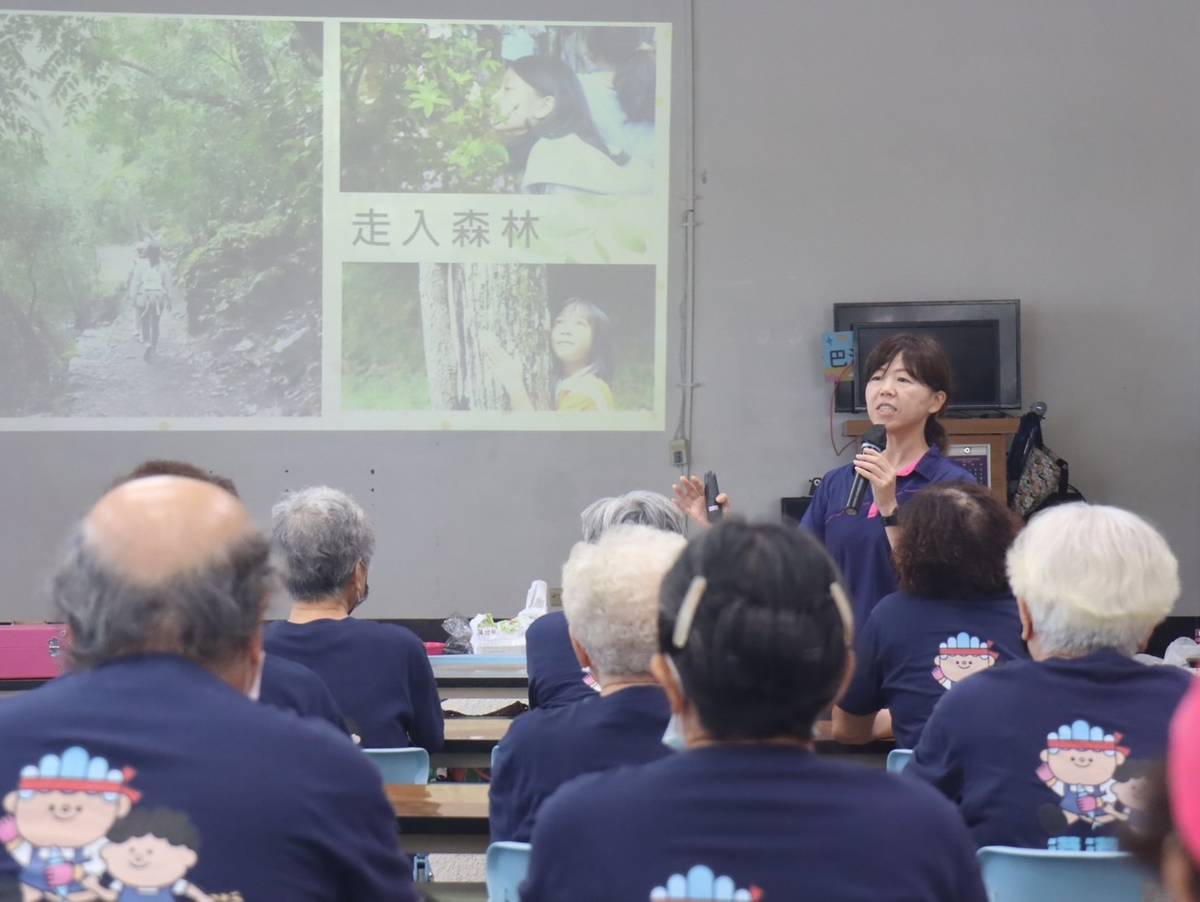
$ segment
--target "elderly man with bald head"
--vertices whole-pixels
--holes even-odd
[[[327,728],[252,703],[262,659],[260,620],[274,581],[267,544],[236,497],[209,483],[178,477],[155,477],[124,483],[103,496],[78,527],[53,584],[54,602],[70,633],[71,674],[0,705],[0,876],[18,873],[23,902],[69,899],[360,900],[416,898],[377,772],[350,742]]]

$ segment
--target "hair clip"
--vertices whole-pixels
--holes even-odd
[[[697,574],[692,580],[686,592],[676,617],[676,621],[672,635],[672,646],[678,650],[682,650],[686,644],[700,603],[707,587],[707,581],[705,577]]]
[[[839,582],[835,581],[830,584],[830,593],[843,624],[845,643],[847,648],[853,647],[854,635],[854,623],[853,610],[847,595]]]

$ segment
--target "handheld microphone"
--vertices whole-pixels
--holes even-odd
[[[723,517],[723,511],[716,499],[720,493],[716,475],[714,471],[709,470],[704,473],[705,502],[708,519],[710,523],[716,523]]]
[[[863,495],[869,482],[856,472],[844,510],[847,515],[854,516],[858,515]],[[869,448],[882,452],[886,447],[886,431],[883,426],[875,425],[865,432],[860,443],[860,451]]]

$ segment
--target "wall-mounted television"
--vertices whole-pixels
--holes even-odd
[[[950,410],[1020,409],[1021,405],[1020,353],[1020,300],[1015,300],[841,303],[834,304],[834,329],[856,333],[855,368],[861,367],[872,348],[889,335],[904,331],[930,334],[945,347],[953,365]],[[864,408],[863,394],[864,376],[856,372],[854,382],[843,382],[836,387],[836,410],[843,412],[861,412]]]

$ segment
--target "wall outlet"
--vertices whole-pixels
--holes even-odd
[[[689,462],[689,449],[687,439],[676,439],[671,441],[669,445],[671,466],[687,468]]]
[[[547,597],[548,608],[562,608],[562,587],[549,587]]]

